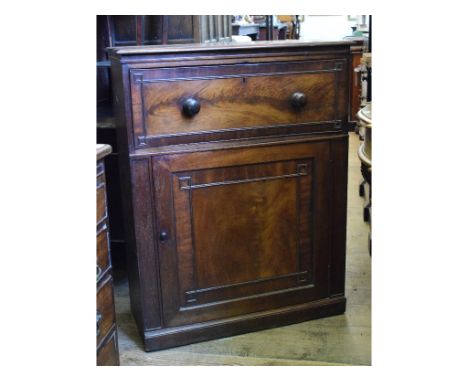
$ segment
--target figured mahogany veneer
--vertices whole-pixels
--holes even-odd
[[[297,125],[314,122],[332,122],[336,124],[346,116],[348,106],[343,102],[342,83],[347,76],[343,71],[345,60],[326,60],[314,62],[305,62],[254,64],[221,65],[214,68],[209,66],[197,67],[172,68],[131,70],[132,112],[135,137],[138,145],[149,140],[157,141],[168,136],[182,136],[199,132],[224,131],[228,129],[250,129],[265,126]],[[193,117],[182,112],[186,100],[197,100],[199,109]],[[291,104],[291,99],[295,93],[302,93],[307,101],[299,109]]]
[[[294,298],[302,302],[314,297],[326,297],[327,264],[311,254],[327,250],[327,231],[318,229],[314,232],[313,221],[320,221],[321,226],[328,225],[328,206],[325,202],[328,184],[326,171],[330,146],[325,142],[313,144],[226,150],[168,156],[153,160],[154,177],[161,183],[155,196],[157,210],[164,211],[159,224],[167,229],[169,239],[159,245],[161,266],[171,271],[161,273],[164,317],[167,325],[177,325],[225,317],[235,312],[249,313],[258,309],[258,304],[271,308],[281,304],[287,289],[297,289]],[[242,298],[247,295],[255,296],[269,294],[252,300],[248,303]],[[168,284],[179,288],[165,288]],[[311,200],[312,192],[316,197]]]
[[[350,42],[296,43],[212,44],[159,48],[121,48],[110,50],[120,150],[122,190],[127,225],[129,278],[132,310],[147,350],[159,349],[341,313],[345,310],[344,285],[345,256],[349,78]]]

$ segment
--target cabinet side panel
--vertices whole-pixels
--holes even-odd
[[[340,120],[344,128],[348,128],[349,113],[350,91],[350,85],[349,74],[348,69],[350,65],[348,57],[347,59],[340,62],[341,68],[340,66],[340,71],[336,72],[335,84],[336,92],[336,100],[335,98],[337,115],[336,119]]]
[[[145,330],[150,330],[161,326],[160,309],[160,292],[158,282],[159,267],[158,267],[154,237],[154,207],[152,201],[152,179],[151,162],[148,158],[137,160],[132,160],[131,164],[132,182],[132,191],[133,209],[135,225],[134,226],[136,241],[136,254],[138,261],[141,295],[141,300],[143,316],[143,324]]]
[[[125,69],[116,61],[111,59],[111,69],[113,89],[113,108],[115,112],[115,122],[117,138],[117,146],[119,170],[123,225],[125,239],[125,243],[127,271],[131,301],[131,309],[141,333],[142,333],[142,312],[141,308],[139,278],[138,260],[136,254],[135,241],[135,237],[133,225],[133,208],[131,198],[131,187],[129,157],[129,152],[132,146],[130,136],[127,132],[127,127],[131,125],[130,110],[125,99],[126,90],[128,93],[128,81],[123,73]]]
[[[344,295],[345,281],[345,266],[346,244],[346,226],[347,204],[347,187],[348,165],[348,135],[340,140],[334,140],[330,142],[331,147],[332,167],[331,165],[332,186],[331,217],[332,221],[331,240],[330,277],[330,296]]]
[[[130,86],[128,75],[128,68],[124,65],[122,65],[113,58],[111,58],[111,69],[113,92],[113,107],[115,118],[115,125],[116,129],[118,150],[113,150],[124,154],[124,158],[128,161],[128,153],[133,151],[132,114],[130,106],[131,101],[129,92]]]

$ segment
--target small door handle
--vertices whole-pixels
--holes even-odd
[[[164,230],[160,232],[159,236],[159,240],[162,242],[164,242],[168,240],[169,236],[167,232],[167,231]]]

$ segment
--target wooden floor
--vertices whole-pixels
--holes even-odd
[[[172,349],[147,353],[143,350],[130,309],[128,293],[128,285],[125,275],[115,274],[116,307],[120,356],[121,365],[371,365],[371,258],[368,251],[369,225],[363,222],[363,207],[366,201],[358,195],[358,186],[361,181],[360,162],[357,156],[357,150],[360,143],[357,135],[351,132],[350,137],[349,164],[346,292],[347,302],[347,312],[343,315],[310,321],[298,324],[184,346]]]

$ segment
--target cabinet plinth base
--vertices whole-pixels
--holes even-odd
[[[345,313],[346,303],[346,297],[334,297],[313,302],[281,308],[262,312],[258,312],[220,320],[216,320],[178,327],[147,331],[144,334],[144,345],[145,351],[151,351],[158,350],[235,335],[241,334],[262,329],[267,329],[340,314]]]

